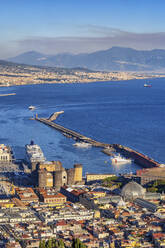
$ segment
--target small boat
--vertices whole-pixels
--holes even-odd
[[[144,86],[145,87],[152,87],[152,85],[150,84],[145,83]]]
[[[31,104],[28,108],[30,109],[28,110],[34,110],[36,107],[32,105]]]
[[[91,144],[83,142],[77,142],[74,144],[73,145],[80,148],[87,148],[91,147]]]
[[[119,164],[125,164],[130,163],[133,161],[131,159],[122,157],[121,155],[115,155],[115,156],[111,158],[111,160],[112,164],[116,164],[114,165]]]

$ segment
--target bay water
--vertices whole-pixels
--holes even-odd
[[[93,173],[121,173],[134,172],[141,167],[133,163],[117,166],[112,165],[108,156],[101,152],[101,148],[78,148],[72,145],[76,142],[64,136],[59,132],[39,122],[29,119],[37,113],[39,117],[49,117],[53,112],[64,111],[64,114],[60,115],[56,121],[59,124],[76,131],[86,136],[102,142],[111,144],[116,143],[130,147],[143,153],[151,157],[161,163],[165,163],[165,78],[149,80],[153,87],[144,87],[145,80],[136,80],[112,82],[81,83],[67,84],[47,84],[6,87],[0,88],[0,94],[13,93],[17,95],[0,97],[0,142],[12,146],[15,155],[18,160],[25,157],[25,145],[32,140],[40,146],[48,160],[60,160],[65,168],[71,168],[76,163],[82,163],[84,174],[88,172]],[[27,108],[31,105],[37,106],[35,111],[31,111]]]

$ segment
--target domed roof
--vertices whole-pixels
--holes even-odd
[[[128,183],[123,187],[121,194],[123,198],[124,196],[124,199],[134,199],[139,197],[143,197],[145,195],[145,191],[146,191],[141,185],[133,181],[132,181]]]

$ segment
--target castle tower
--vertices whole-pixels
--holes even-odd
[[[55,171],[54,174],[54,187],[59,188],[62,186],[67,185],[67,174],[65,169],[62,170],[58,171]]]
[[[49,172],[60,171],[64,169],[61,162],[59,161],[50,161],[52,162],[48,162],[40,163],[39,166],[40,169],[44,169],[44,168]]]
[[[75,174],[75,169],[73,168],[68,169],[66,170],[67,174],[67,185],[74,185],[75,180],[74,182]]]
[[[46,187],[53,187],[53,177],[52,173],[48,172],[47,171],[46,180]]]
[[[47,172],[46,169],[39,169],[38,172],[38,186],[41,187],[46,187]]]
[[[75,164],[74,167],[75,171],[74,180],[76,182],[81,182],[82,180],[82,165],[80,164]]]

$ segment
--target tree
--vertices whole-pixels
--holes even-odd
[[[150,187],[149,189],[148,187],[148,192],[152,192],[153,193],[157,192],[158,189],[155,187]]]
[[[41,241],[40,240],[39,248],[46,248],[46,244],[45,240]]]
[[[86,248],[86,246],[77,238],[73,240],[72,245],[71,247],[74,248]]]
[[[52,241],[53,240],[49,239],[46,244],[46,248],[52,248]]]
[[[58,244],[59,242],[59,246],[57,247],[61,248],[64,248],[65,246],[63,241],[61,240],[59,240]]]

